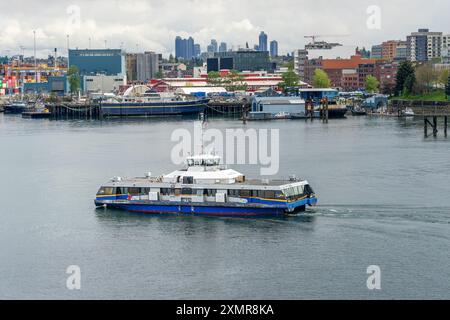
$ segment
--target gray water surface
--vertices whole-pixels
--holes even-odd
[[[424,139],[421,120],[364,117],[332,120],[328,123],[296,121],[250,122],[246,126],[235,120],[211,119],[208,128],[259,128],[280,129],[280,170],[277,176],[286,177],[293,173],[308,179],[318,195],[320,205],[301,216],[273,219],[214,218],[191,216],[143,215],[95,208],[93,200],[99,186],[113,176],[140,176],[149,171],[155,174],[167,173],[177,168],[170,160],[170,151],[175,144],[169,138],[176,128],[192,129],[193,121],[186,119],[167,120],[159,119],[96,121],[73,120],[67,121],[32,120],[0,113],[0,298],[48,299],[52,298],[75,299],[334,299],[391,299],[450,298],[450,140],[443,137]],[[81,290],[68,290],[66,269],[70,264],[81,267]],[[381,267],[381,290],[367,290],[367,270],[371,264]],[[251,177],[258,177],[260,167],[240,165],[233,167]]]

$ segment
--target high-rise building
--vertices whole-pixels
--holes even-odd
[[[175,40],[175,57],[178,58],[184,58],[184,54],[185,50],[184,45],[185,44],[183,40],[180,36],[177,36]]]
[[[442,46],[441,51],[442,59],[442,63],[446,64],[450,64],[450,34],[446,35],[443,35],[442,38]]]
[[[217,51],[222,52],[226,52],[227,50],[227,44],[225,42],[221,42],[219,48],[219,50]]]
[[[272,40],[270,43],[270,55],[271,57],[275,57],[278,56],[278,42],[276,40]]]
[[[407,56],[408,60],[413,61],[420,61],[420,62],[432,60],[432,59],[441,57],[442,44],[442,40],[443,36],[442,32],[430,32],[429,29],[419,29],[418,32],[414,32],[407,36]]]
[[[213,52],[217,52],[218,50],[218,45],[217,40],[213,39],[211,39],[211,44],[213,51]]]
[[[194,44],[194,55],[196,58],[200,57],[201,53],[201,49],[200,44]]]
[[[259,36],[259,51],[268,51],[267,42],[267,34],[263,33],[265,32],[263,31],[262,30]]]
[[[400,41],[397,45],[396,49],[395,60],[407,60],[407,42],[405,41]]]
[[[305,69],[307,65],[308,59],[308,51],[303,49],[299,49],[294,52],[294,70],[298,75],[301,81],[305,81],[306,79]]]
[[[194,45],[195,47],[194,39],[191,37],[189,37],[186,42],[186,59],[192,59],[194,56]]]
[[[195,42],[193,38],[189,37],[188,39],[184,39],[179,36],[177,36],[175,40],[175,56],[176,58],[187,59],[192,59],[195,55]]]
[[[402,41],[391,40],[390,41],[386,41],[381,44],[382,48],[382,59],[389,60],[393,60],[396,56],[397,51],[397,47],[401,42]]]
[[[136,64],[137,68],[137,80],[143,82],[147,82],[152,79],[156,78],[156,74],[159,70],[159,57],[157,53],[151,52],[141,53],[137,54],[137,59]]]

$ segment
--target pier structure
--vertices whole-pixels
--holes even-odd
[[[99,105],[90,103],[85,104],[63,103],[57,103],[55,104],[47,104],[46,107],[49,111],[54,119],[86,119],[88,120],[93,119],[97,119],[101,118],[101,109]]]
[[[407,108],[411,109],[414,113],[414,117],[424,117],[424,135],[426,138],[429,137],[428,128],[430,127],[432,131],[432,136],[437,137],[439,130],[439,122],[443,122],[443,129],[445,138],[448,136],[448,118],[450,115],[450,103],[448,102],[434,101],[436,102],[420,101],[412,101],[398,100],[393,102],[392,106],[394,111],[396,111],[398,116],[402,116]],[[440,118],[443,121],[439,121]]]

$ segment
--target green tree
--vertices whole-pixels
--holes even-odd
[[[73,94],[78,92],[80,89],[80,77],[78,68],[74,65],[73,65],[71,66],[70,66],[68,71],[67,74],[68,79],[70,88],[70,92]]]
[[[155,74],[155,78],[157,79],[161,79],[164,78],[164,72],[163,74],[162,70],[160,70]]]
[[[287,67],[289,70],[293,70],[294,68],[294,61],[292,60],[290,61],[289,61],[283,64],[283,67]]]
[[[445,86],[447,83],[448,79],[450,76],[450,70],[446,69],[445,69],[441,71],[439,75],[439,79],[438,81],[440,84]]]
[[[416,82],[415,74],[413,73],[409,75],[408,75],[404,82],[404,86],[402,91],[403,95],[404,96],[408,96],[412,94],[415,86]]]
[[[313,86],[316,88],[328,88],[331,86],[331,82],[326,72],[320,69],[316,69],[314,73],[313,80]]]
[[[430,91],[438,80],[439,76],[432,64],[428,63],[427,63],[418,67],[415,72],[417,93],[423,94],[424,93],[429,93]]]
[[[378,92],[379,84],[379,82],[376,77],[370,75],[366,77],[365,82],[365,88],[367,92],[372,93]]]
[[[406,78],[411,77],[410,81],[411,83],[413,77],[415,80],[415,71],[413,66],[410,61],[406,61],[401,63],[397,72],[396,84],[395,91],[395,95],[400,96],[404,93]],[[412,88],[410,88],[410,92],[412,92]]]
[[[247,84],[245,83],[245,79],[243,75],[238,72],[240,71],[235,70],[231,70],[225,77],[225,79],[223,79],[223,83],[225,84],[225,88],[229,91],[243,91],[247,90]]]
[[[219,86],[223,85],[224,81],[221,76],[219,72],[215,71],[210,71],[207,76],[207,83],[212,86]]]
[[[285,90],[286,88],[291,87],[297,87],[299,84],[299,76],[294,72],[293,68],[290,68],[289,66],[289,70],[283,73],[282,76],[283,81],[278,85]]]

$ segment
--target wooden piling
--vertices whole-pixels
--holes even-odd
[[[433,136],[436,137],[438,132],[437,125],[437,116],[433,116]]]
[[[428,136],[428,121],[427,117],[424,117],[424,135],[426,139]]]
[[[444,136],[447,137],[447,129],[448,125],[447,127],[448,121],[448,116],[444,116]]]

